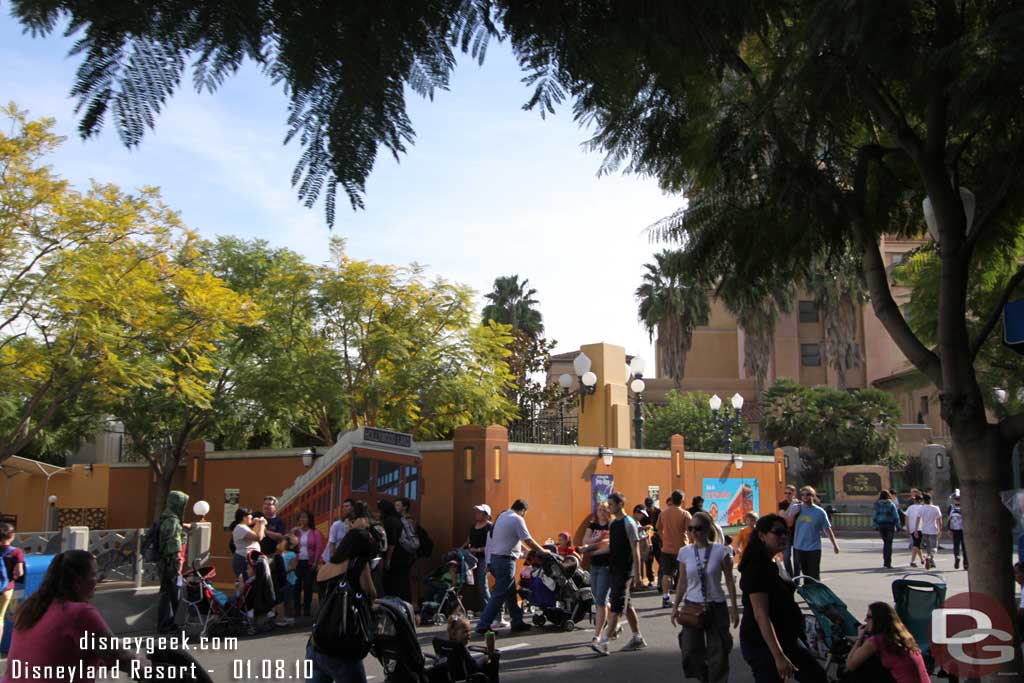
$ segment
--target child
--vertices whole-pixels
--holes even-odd
[[[748,543],[758,518],[756,514],[752,512],[748,512],[744,516],[743,520],[745,525],[737,535],[734,545],[734,564],[738,564],[742,554]]]
[[[458,560],[452,559],[447,564],[445,570],[440,576],[427,578],[426,582],[431,591],[430,601],[440,603],[443,599],[445,594],[449,588],[459,589],[461,586],[461,579],[460,564]]]
[[[2,640],[5,616],[14,592],[14,582],[24,576],[24,565],[25,559],[22,550],[12,546],[15,530],[11,524],[3,522],[0,526],[0,556],[4,562],[7,581],[0,589],[0,638]]]
[[[564,558],[564,557],[576,554],[576,549],[571,544],[571,538],[569,532],[563,531],[558,534],[557,551],[560,556]]]
[[[496,650],[487,654],[479,661],[480,655],[474,656],[467,651],[467,664],[471,662],[475,670],[468,671],[469,674],[482,673],[486,675],[489,681],[498,681],[500,652]],[[447,639],[466,648],[469,646],[471,631],[471,624],[463,615],[454,615],[448,620],[447,631]]]
[[[277,553],[280,557],[280,561],[283,565],[285,572],[285,579],[281,587],[281,593],[278,604],[283,606],[284,617],[277,619],[276,624],[280,626],[288,626],[294,624],[293,605],[295,585],[297,581],[295,570],[297,563],[297,552],[298,540],[293,534],[283,536],[277,548]]]

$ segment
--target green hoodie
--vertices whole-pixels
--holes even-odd
[[[189,499],[188,495],[180,491],[172,490],[168,495],[165,508],[160,517],[160,535],[159,556],[178,555],[186,541],[186,534],[182,525],[186,507]]]

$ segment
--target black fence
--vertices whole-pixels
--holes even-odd
[[[561,445],[577,445],[578,433],[578,418],[574,416],[570,417],[540,417],[525,421],[520,421],[509,425],[509,442]]]

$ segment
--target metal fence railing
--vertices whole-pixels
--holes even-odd
[[[158,570],[155,563],[145,562],[140,551],[149,529],[105,529],[89,531],[88,551],[96,558],[99,573],[98,578],[100,582],[129,581],[140,587],[143,583],[159,582]],[[26,554],[39,555],[61,553],[65,548],[65,539],[63,531],[49,531],[47,532],[20,532],[15,534],[13,545],[19,548]]]
[[[574,416],[559,417],[555,416],[545,416],[513,423],[509,427],[509,442],[559,445],[576,445],[578,436],[578,418]]]

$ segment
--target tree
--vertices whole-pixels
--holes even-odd
[[[534,307],[538,302],[533,296],[537,293],[534,288],[527,289],[529,279],[524,279],[520,284],[518,275],[496,277],[492,291],[484,296],[490,303],[483,308],[482,315],[484,323],[492,321],[510,326],[513,332],[521,332],[532,338],[539,336],[544,330],[541,313]]]
[[[713,413],[709,404],[710,395],[700,391],[681,393],[671,389],[666,396],[666,403],[661,406],[648,406],[645,424],[645,442],[653,449],[669,449],[671,436],[677,434],[684,436],[687,450],[701,452],[725,452],[727,448],[723,430],[714,424]],[[745,421],[741,421],[732,433],[733,451],[742,453],[749,449],[751,438],[749,424]]]
[[[656,330],[664,372],[678,384],[684,376],[686,356],[692,346],[693,331],[697,325],[707,325],[710,315],[710,309],[707,290],[697,282],[689,278],[686,269],[681,266],[680,253],[665,250],[655,255],[655,264],[644,264],[647,271],[643,276],[643,283],[636,291],[635,295],[639,303],[638,311],[640,320],[652,341]]]

